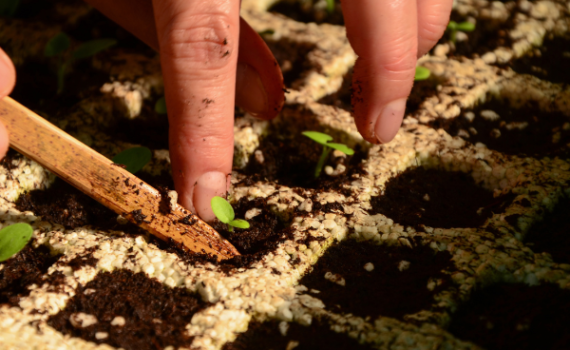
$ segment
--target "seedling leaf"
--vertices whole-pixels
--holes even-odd
[[[44,50],[44,55],[47,57],[52,57],[61,54],[69,48],[71,44],[70,38],[64,33],[60,32],[50,39],[47,43]]]
[[[450,21],[447,26],[447,29],[453,31],[457,30],[457,22],[453,21]]]
[[[156,113],[161,114],[167,114],[167,108],[165,100],[165,97],[162,97],[157,100],[157,101],[154,108]]]
[[[242,229],[247,229],[251,226],[250,225],[247,221],[240,219],[236,219],[229,222],[228,225]]]
[[[354,150],[343,144],[337,143],[327,143],[326,145],[336,150],[338,150],[350,156],[354,154]]]
[[[460,31],[467,32],[471,32],[475,30],[475,24],[466,21],[458,24],[457,23],[456,29]]]
[[[152,158],[152,154],[150,150],[146,147],[135,147],[126,150],[116,155],[112,160],[115,164],[122,164],[126,166],[126,170],[134,174],[143,168]]]
[[[218,196],[214,196],[211,201],[211,206],[214,213],[219,220],[223,223],[230,224],[234,220],[235,216],[234,210],[230,204],[223,198]]]
[[[326,1],[327,7],[327,11],[329,14],[334,12],[335,6],[335,0],[328,0]]]
[[[24,248],[28,242],[31,238],[33,233],[33,229],[29,224],[23,223],[18,223],[6,227],[0,230],[0,262],[4,261],[10,258]]]
[[[75,49],[73,53],[73,58],[77,59],[81,59],[90,57],[100,52],[109,48],[117,43],[117,41],[113,39],[98,39],[84,43]]]
[[[0,16],[11,17],[15,14],[16,11],[19,4],[19,0],[4,0],[0,1]]]
[[[257,33],[261,36],[268,35],[272,35],[276,32],[272,29],[268,29],[264,30],[260,32]]]
[[[414,80],[417,81],[419,81],[428,79],[431,73],[429,69],[425,68],[426,67],[417,66],[416,69]]]
[[[322,145],[328,145],[327,142],[333,140],[332,136],[322,133],[314,131],[306,131],[302,132],[303,135]]]

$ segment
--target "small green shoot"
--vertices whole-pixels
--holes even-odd
[[[429,69],[425,68],[426,67],[417,66],[416,69],[415,74],[414,81],[420,81],[425,80],[429,78],[431,73]]]
[[[455,44],[456,42],[456,37],[457,31],[467,32],[471,32],[475,30],[475,24],[466,21],[459,23],[458,23],[454,21],[450,21],[447,27],[447,29],[449,32],[450,37],[450,41]]]
[[[13,17],[17,9],[19,4],[19,0],[4,0],[0,1],[0,16],[5,17]]]
[[[29,224],[23,223],[18,223],[3,228],[0,232],[0,263],[10,258],[16,254],[24,248],[31,238],[33,233],[33,229]]]
[[[167,108],[166,104],[165,97],[163,96],[156,101],[154,108],[155,112],[159,114],[167,114]]]
[[[327,10],[328,13],[331,14],[334,12],[335,8],[335,0],[326,0]]]
[[[234,227],[244,229],[251,227],[247,221],[240,219],[235,219],[235,213],[232,207],[224,198],[218,196],[214,196],[211,201],[211,206],[214,213],[219,220],[223,223],[228,224],[228,231],[232,232]]]
[[[117,164],[121,164],[126,166],[126,170],[134,174],[143,168],[152,158],[152,154],[150,150],[146,147],[133,147],[122,152],[113,157],[112,161]]]
[[[67,56],[67,59],[64,59],[64,53],[71,47],[71,39],[65,33],[61,32],[50,39],[46,45],[44,51],[44,56],[49,57],[60,56],[61,63],[57,73],[58,83],[58,88],[57,93],[59,94],[63,93],[66,72],[68,67],[71,66],[74,61],[90,57],[102,51],[107,49],[116,44],[116,40],[112,39],[99,39],[86,42],[80,45]]]
[[[314,131],[305,131],[301,133],[307,137],[320,144],[323,145],[323,151],[315,169],[315,178],[318,178],[330,153],[333,149],[338,150],[348,155],[354,155],[354,150],[350,148],[343,144],[328,142],[333,139],[332,136],[322,133]]]
[[[261,36],[268,35],[272,35],[276,32],[272,29],[268,29],[264,30],[260,32],[257,33]]]

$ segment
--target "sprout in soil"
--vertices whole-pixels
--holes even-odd
[[[475,28],[475,24],[466,21],[464,22],[458,23],[454,21],[450,21],[447,27],[447,29],[449,32],[450,37],[450,41],[455,44],[456,42],[456,35],[457,31],[468,32],[472,32]]]
[[[65,33],[61,32],[50,39],[46,45],[44,51],[44,56],[49,57],[60,56],[60,66],[57,73],[58,83],[58,88],[57,93],[60,94],[63,92],[65,75],[68,67],[71,66],[74,61],[90,57],[102,51],[107,49],[116,44],[116,40],[112,39],[99,39],[86,42],[80,45],[65,58],[63,53],[68,50],[71,45],[71,40]]]
[[[160,98],[159,98],[155,104],[154,109],[156,113],[161,114],[167,114],[167,109],[166,105],[165,98],[164,96]]]
[[[431,73],[429,69],[425,68],[426,67],[417,66],[416,69],[415,74],[414,81],[420,81],[425,80],[429,78]]]
[[[146,147],[135,147],[126,150],[120,153],[113,157],[112,161],[117,164],[121,164],[126,166],[126,170],[134,174],[143,168],[152,158],[152,154],[150,150]]]
[[[33,229],[29,224],[23,223],[18,223],[3,228],[0,232],[0,262],[4,261],[10,258],[16,254],[24,248],[31,238],[33,233]]]
[[[330,153],[334,149],[340,151],[348,155],[353,155],[355,151],[343,144],[328,142],[333,139],[332,136],[322,133],[314,131],[305,131],[301,133],[307,137],[320,144],[323,145],[323,151],[315,169],[315,178],[318,178]]]
[[[235,219],[235,214],[233,209],[231,205],[223,198],[218,196],[214,196],[211,201],[211,206],[214,213],[219,220],[223,223],[228,224],[228,231],[232,232],[234,227],[244,229],[251,227],[247,221],[240,219]]]
[[[330,14],[334,12],[335,6],[335,0],[326,0],[327,8],[327,12]]]
[[[0,1],[0,16],[6,17],[10,17],[14,16],[19,4],[19,0],[4,0]]]

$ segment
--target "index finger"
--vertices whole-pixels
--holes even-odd
[[[418,40],[416,0],[363,0],[359,1],[341,1],[349,41],[359,57],[354,68],[352,101],[356,124],[363,137],[371,143],[384,143],[390,141],[396,134],[400,126],[405,112],[406,100],[412,88],[415,71]]]
[[[156,23],[170,127],[169,138],[173,177],[182,205],[195,210],[202,219],[209,221],[214,219],[209,200],[215,195],[225,196],[227,188],[227,179],[231,171],[233,155],[233,135],[235,82],[239,36],[239,2],[230,0],[211,1],[207,0],[153,0],[153,4]]]

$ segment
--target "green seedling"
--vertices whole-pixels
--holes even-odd
[[[10,17],[14,16],[19,4],[19,0],[4,0],[0,1],[0,16],[9,17]]]
[[[327,8],[327,12],[330,14],[334,12],[335,6],[335,0],[326,0]]]
[[[307,137],[320,144],[323,145],[323,151],[315,169],[315,178],[318,178],[330,153],[333,149],[338,150],[348,155],[354,155],[354,150],[350,148],[343,144],[328,142],[333,139],[332,136],[322,133],[314,131],[305,131],[301,133]]]
[[[431,73],[429,69],[425,68],[426,67],[417,66],[416,69],[415,74],[414,81],[420,81],[425,80],[429,78]]]
[[[69,66],[71,66],[75,60],[85,59],[107,49],[116,44],[116,40],[112,39],[99,39],[86,42],[79,46],[68,55],[64,55],[71,45],[71,40],[65,33],[60,32],[49,40],[44,49],[44,56],[49,57],[60,56],[61,63],[57,73],[58,88],[57,93],[60,94],[63,92],[66,72]]]
[[[223,223],[228,224],[228,231],[232,232],[234,227],[244,229],[251,227],[247,221],[240,219],[235,219],[235,213],[232,207],[224,198],[218,196],[214,196],[211,201],[211,206],[214,213],[219,220]]]
[[[159,114],[167,114],[167,108],[166,104],[165,97],[163,96],[156,101],[154,108],[155,112]]]
[[[475,30],[475,24],[466,21],[464,22],[458,23],[454,21],[450,21],[447,27],[447,29],[449,32],[450,37],[450,41],[455,44],[456,42],[456,37],[457,31],[467,32],[471,32]]]
[[[124,165],[126,166],[126,170],[134,174],[143,168],[152,158],[152,154],[150,150],[146,147],[135,147],[126,150],[116,155],[112,160],[114,163]]]
[[[0,263],[10,258],[19,252],[24,248],[31,238],[33,233],[33,229],[29,224],[23,223],[18,223],[6,227],[0,230]]]

